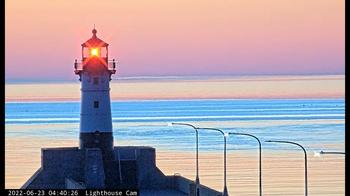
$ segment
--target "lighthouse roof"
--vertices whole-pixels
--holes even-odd
[[[104,47],[108,46],[108,44],[102,40],[100,39],[96,36],[97,31],[95,28],[92,30],[93,36],[91,38],[82,44],[83,47]]]

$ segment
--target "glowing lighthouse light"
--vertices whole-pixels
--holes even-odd
[[[97,48],[91,48],[90,53],[91,56],[99,56],[99,49]]]

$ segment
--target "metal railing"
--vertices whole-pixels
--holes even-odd
[[[114,58],[113,60],[108,62],[107,65],[107,69],[110,71],[115,72],[116,71],[117,61],[116,62]]]
[[[74,67],[75,71],[82,71],[83,70],[83,66],[82,62],[77,62],[77,60],[75,60]]]
[[[107,62],[107,70],[112,71],[114,73],[116,71],[116,67],[118,62],[114,59],[112,60]],[[81,60],[79,63],[77,60],[75,60],[74,67],[76,73],[82,71],[84,66],[82,65],[84,65]]]

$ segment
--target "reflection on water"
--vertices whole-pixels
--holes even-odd
[[[343,194],[344,180],[344,161],[342,157],[330,156],[319,158],[312,157],[314,151],[325,149],[335,151],[344,151],[344,113],[344,99],[323,99],[321,100],[200,100],[174,101],[121,101],[112,103],[113,121],[115,144],[120,145],[143,145],[152,146],[157,149],[157,164],[165,173],[170,174],[177,172],[193,179],[194,154],[193,153],[195,132],[189,128],[176,126],[168,127],[166,122],[183,122],[192,123],[198,126],[221,128],[225,131],[236,131],[254,134],[263,140],[270,139],[284,139],[298,142],[305,146],[309,153],[310,163],[310,180],[313,188],[309,191],[317,195],[332,195]],[[40,165],[40,147],[78,146],[80,104],[76,102],[47,102],[45,103],[6,103],[5,123],[6,145],[6,187],[11,188],[18,188],[31,176]],[[288,192],[292,195],[298,195],[303,193],[302,160],[299,149],[292,146],[263,143],[266,190],[277,195]],[[233,136],[228,139],[229,161],[229,189],[233,194],[256,195],[256,149],[257,145],[255,140],[242,136]],[[203,183],[221,191],[222,180],[222,152],[223,144],[221,135],[207,131],[201,131],[199,145],[201,153],[200,159],[202,179]],[[333,180],[327,184],[327,179]]]

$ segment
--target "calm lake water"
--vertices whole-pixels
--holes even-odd
[[[263,141],[269,139],[280,139],[298,142],[304,146],[308,152],[310,195],[339,196],[344,195],[344,156],[337,156],[333,155],[318,157],[313,157],[313,151],[325,150],[334,151],[344,151],[345,117],[345,103],[343,99],[275,100],[258,99],[240,100],[192,100],[116,101],[112,103],[112,108],[115,145],[145,145],[155,147],[157,151],[156,164],[167,175],[178,173],[190,179],[195,179],[195,169],[195,132],[189,127],[167,127],[168,122],[185,122],[204,127],[213,127],[220,128],[226,131],[236,131],[254,134]],[[78,146],[80,102],[51,102],[13,103],[7,102],[5,108],[5,157],[5,180],[7,188],[19,188],[27,181],[40,166],[41,148],[47,147]],[[303,170],[303,155],[299,148],[289,145],[263,143],[263,183],[264,195],[303,195],[304,191]],[[249,137],[230,137],[228,141],[228,150],[227,175],[229,195],[257,195],[258,188],[257,142]],[[201,183],[217,190],[222,190],[223,182],[223,138],[219,133],[200,130],[199,138],[200,155],[199,156]]]
[[[311,152],[321,150],[344,151],[345,119],[345,99],[319,99],[277,100],[166,100],[144,101],[112,101],[112,113],[115,145],[146,145],[155,147],[159,150],[193,151],[195,133],[191,128],[183,127],[167,127],[168,122],[183,122],[192,123],[197,126],[221,128],[225,131],[242,132],[254,134],[262,140],[273,139],[280,139],[298,142],[303,145]],[[23,103],[7,102],[5,108],[5,133],[7,138],[19,137],[55,139],[78,139],[79,133],[80,102],[33,102]],[[219,133],[200,130],[200,150],[205,151],[222,151],[222,137]],[[231,136],[228,141],[228,150],[256,150],[256,141],[243,136]],[[264,149],[277,150],[298,150],[297,148],[287,145],[278,145],[263,143]]]

